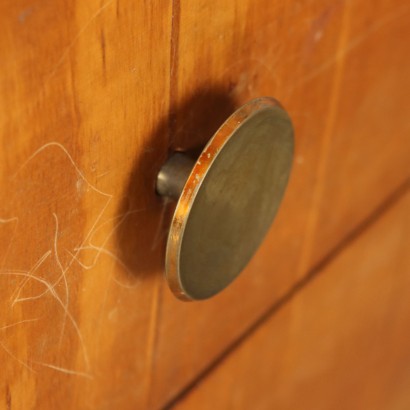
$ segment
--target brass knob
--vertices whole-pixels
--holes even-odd
[[[255,99],[247,103],[230,116],[209,141],[196,161],[183,153],[174,153],[163,166],[158,174],[156,188],[159,195],[171,198],[177,201],[168,236],[166,248],[165,274],[170,288],[177,297],[184,300],[199,300],[209,298],[222,290],[234,280],[245,267],[261,243],[275,217],[289,178],[293,156],[293,128],[289,116],[276,100],[265,97]]]

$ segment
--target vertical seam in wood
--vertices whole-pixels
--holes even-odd
[[[151,408],[152,400],[152,394],[153,378],[155,370],[155,353],[157,349],[158,339],[158,324],[160,319],[160,315],[163,297],[163,285],[162,287],[163,279],[160,275],[156,280],[156,284],[154,292],[150,315],[151,319],[149,324],[147,340],[147,350],[146,354],[148,366],[148,370],[146,382],[146,397],[145,395],[146,403],[146,408]]]
[[[171,13],[170,51],[169,94],[168,134],[168,146],[170,150],[173,145],[173,141],[175,136],[176,122],[177,95],[178,85],[178,51],[179,35],[180,13],[180,0],[172,0]],[[153,380],[155,369],[155,353],[157,349],[159,335],[158,332],[158,324],[160,320],[163,295],[163,278],[159,277],[155,289],[154,298],[152,303],[151,318],[147,343],[148,348],[146,357],[149,363],[148,375],[146,382],[146,408],[152,408],[152,402]]]
[[[170,75],[169,98],[169,120],[168,124],[169,140],[169,147],[171,148],[174,143],[176,127],[177,96],[178,86],[178,65],[179,57],[178,59],[179,38],[180,16],[180,0],[173,0],[172,3],[171,28],[170,49]]]
[[[327,174],[327,168],[329,160],[329,155],[334,127],[337,119],[337,111],[340,99],[340,93],[345,64],[345,56],[338,61],[336,66],[332,86],[330,91],[329,108],[326,114],[327,121],[326,122],[321,147],[318,165],[316,171],[315,186],[313,190],[311,205],[307,220],[306,231],[304,238],[300,259],[297,270],[297,277],[301,277],[305,273],[308,268],[314,245],[315,233],[320,215],[320,203],[323,197],[325,179]],[[338,50],[337,55],[339,55],[345,48],[349,38],[349,19],[350,15],[349,11],[350,3],[345,3],[345,9],[343,15],[342,25],[338,43]]]

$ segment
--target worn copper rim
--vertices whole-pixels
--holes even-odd
[[[190,301],[195,300],[188,295],[183,286],[180,279],[180,254],[183,236],[188,217],[198,191],[212,164],[227,142],[240,126],[255,113],[265,108],[281,106],[279,102],[273,98],[269,97],[262,97],[253,100],[244,105],[231,115],[218,130],[210,140],[203,150],[195,164],[187,180],[180,197],[177,203],[171,224],[167,242],[165,265],[165,272],[170,289],[180,300]]]

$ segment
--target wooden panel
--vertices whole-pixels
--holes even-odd
[[[265,2],[226,0],[218,3],[218,8],[206,1],[182,1],[174,13],[174,35],[178,42],[174,56],[174,80],[171,100],[175,114],[171,138],[174,147],[191,148],[206,140],[208,132],[234,107],[257,95],[273,95],[281,100],[294,119],[296,135],[296,157],[289,188],[277,219],[267,239],[244,273],[225,293],[208,302],[192,305],[177,304],[165,291],[159,314],[156,351],[153,366],[153,403],[162,402],[165,392],[177,394],[181,386],[179,381],[193,379],[199,370],[208,367],[210,358],[219,355],[228,343],[247,328],[297,282],[409,175],[408,160],[410,156],[408,138],[410,131],[408,103],[410,56],[398,39],[410,36],[409,8],[399,1],[349,2],[310,1],[306,2],[283,1]]]
[[[408,170],[405,138],[410,130],[404,105],[407,101],[409,54],[405,51],[409,9],[398,0],[384,0],[373,3],[318,0],[300,3],[283,0],[261,2],[224,0],[216,6],[204,1],[133,2],[128,0],[82,2],[7,0],[0,5],[3,34],[0,38],[0,127],[1,131],[0,228],[0,353],[2,398],[7,405],[26,408],[80,407],[158,408],[165,403],[232,342],[403,181]],[[241,278],[221,296],[203,303],[184,304],[172,298],[162,279],[163,247],[169,208],[153,194],[154,178],[169,149],[194,148],[204,142],[227,115],[247,99],[262,95],[274,95],[285,104],[296,124],[297,148],[294,172],[282,210],[264,245]]]
[[[157,284],[161,276],[150,275],[152,271],[161,272],[163,250],[155,242],[162,207],[151,186],[157,171],[167,154],[167,134],[154,134],[155,127],[168,113],[171,10],[169,2],[91,1],[84,2],[11,0],[2,2],[0,16],[3,34],[0,38],[1,139],[0,270],[0,371],[1,408],[38,409],[77,408],[143,408],[146,397],[152,340],[151,319],[155,305]],[[130,236],[118,228],[133,224]],[[131,268],[138,272],[137,279],[131,272]]]
[[[258,409],[388,409],[393,410],[408,409],[410,405],[410,261],[408,245],[410,238],[410,195],[407,194],[331,263],[287,304],[277,311],[275,315],[262,326],[225,360],[183,400],[174,407],[181,409],[207,409],[211,408]]]

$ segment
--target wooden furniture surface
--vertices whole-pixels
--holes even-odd
[[[393,207],[398,216],[383,216],[393,198],[404,196],[408,175],[410,121],[408,103],[410,56],[408,49],[410,7],[400,0],[356,1],[222,0],[216,4],[208,1],[129,1],[4,0],[0,6],[0,21],[4,32],[0,38],[0,171],[0,374],[2,407],[14,409],[43,408],[154,409],[177,403],[194,406],[234,369],[247,369],[249,365],[243,355],[255,355],[256,363],[264,363],[263,349],[275,335],[273,355],[280,354],[287,335],[299,335],[315,319],[303,317],[291,334],[292,308],[318,317],[317,334],[311,334],[307,345],[313,346],[332,318],[320,309],[341,280],[341,300],[356,272],[364,280],[360,287],[389,285],[392,314],[400,324],[407,311],[401,296],[407,275],[384,278],[395,261],[393,248],[377,266],[384,235],[397,236],[404,205]],[[294,121],[296,140],[295,162],[290,184],[277,218],[263,245],[239,279],[221,295],[200,303],[181,303],[170,294],[163,279],[164,243],[172,204],[161,201],[154,193],[155,176],[171,150],[194,149],[202,145],[233,110],[251,98],[267,94],[280,99]],[[339,349],[343,332],[358,331],[371,314],[371,302],[359,298],[350,305],[358,310],[328,334],[331,353]],[[380,341],[399,350],[389,358],[390,373],[403,383],[408,374],[397,364],[405,346],[392,335]],[[303,351],[300,344],[294,344],[294,361],[286,368],[289,384],[278,384],[293,392],[292,368]],[[249,389],[238,403],[246,405],[258,389],[248,374]],[[386,399],[409,400],[399,387],[386,390]],[[367,262],[340,279],[347,263],[363,259]],[[360,352],[357,332],[349,340],[353,354]],[[321,283],[302,290],[319,271],[323,278]],[[344,311],[343,300],[332,301],[336,316]],[[229,351],[237,364],[217,364]],[[211,373],[201,388],[194,382],[205,372]],[[381,226],[367,230],[369,221],[381,217]],[[215,391],[222,403],[229,402],[221,387]],[[387,245],[404,252],[402,246],[393,239]],[[367,338],[384,332],[369,327]],[[250,334],[266,321],[260,336]],[[375,283],[367,272],[373,265],[375,273]],[[237,355],[235,351],[241,340],[246,340]],[[363,239],[351,240],[364,229]],[[324,266],[339,253],[334,265]],[[377,289],[369,293],[370,300],[378,295]],[[328,362],[338,370],[340,362]],[[280,306],[284,313],[272,315]]]
[[[284,409],[353,409],[408,409],[410,405],[409,385],[410,379],[410,262],[408,245],[410,238],[410,195],[408,191],[404,196],[396,200],[382,216],[371,224],[368,229],[352,241],[350,246],[333,259],[297,294],[282,307],[232,354],[228,357],[195,389],[177,405],[177,409],[208,409],[212,408],[259,409],[279,408]]]

